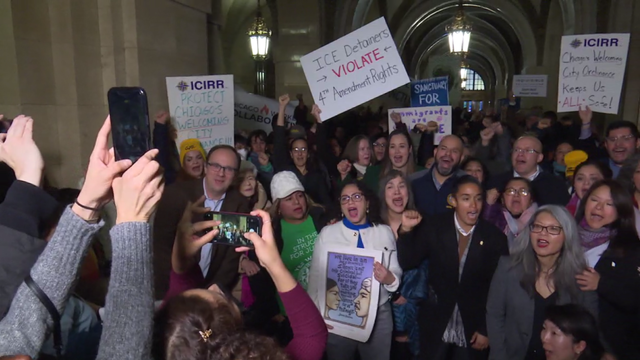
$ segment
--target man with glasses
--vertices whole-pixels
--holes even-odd
[[[214,211],[248,213],[251,209],[248,199],[244,198],[237,190],[230,189],[232,183],[240,166],[240,156],[232,146],[226,145],[219,145],[212,148],[208,154],[205,165],[205,178],[176,183],[166,189],[160,202],[154,222],[154,270],[156,299],[162,299],[168,289],[171,266],[172,250],[178,224],[186,207],[189,202],[193,203],[204,197],[204,207]],[[238,271],[240,255],[230,246],[207,244],[202,248],[199,260],[200,269],[208,284],[219,283],[230,289],[234,287],[238,279]]]
[[[542,144],[538,138],[529,135],[525,135],[516,140],[512,149],[511,160],[513,170],[496,176],[491,183],[489,188],[496,189],[501,192],[504,188],[509,180],[516,177],[521,177],[527,179],[531,182],[533,190],[537,197],[537,202],[539,206],[550,204],[565,206],[569,201],[570,195],[563,179],[550,172],[543,171],[539,164],[544,160],[544,156],[542,152]]]
[[[607,127],[604,144],[607,153],[607,157],[603,159],[612,171],[614,180],[617,177],[621,168],[626,160],[637,151],[640,146],[640,135],[636,124],[625,120],[620,120],[610,123]],[[577,148],[588,153],[590,158],[598,157],[598,152],[593,143],[593,138],[591,129],[592,111],[588,108],[578,111],[582,122],[582,127],[580,137],[580,143]]]

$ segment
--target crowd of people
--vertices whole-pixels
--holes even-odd
[[[508,101],[500,109],[470,112],[457,108],[453,113],[453,133],[435,143],[438,124],[429,123],[407,128],[400,114],[359,108],[323,123],[319,106],[307,107],[301,97],[295,111],[297,125],[287,126],[283,115],[290,98],[283,94],[272,132],[260,130],[235,135],[235,146],[218,145],[206,152],[195,138],[176,144],[177,134],[166,111],[155,116],[152,149],[138,161],[116,160],[108,145],[111,124],[108,117],[98,135],[80,190],[51,188],[43,178],[44,162],[31,134],[38,121],[19,115],[0,137],[0,159],[3,163],[0,198],[0,357],[90,359],[241,359],[346,360],[359,359],[640,360],[640,138],[636,124],[622,120],[609,123],[602,135],[597,134],[589,107],[572,117],[533,109],[527,113]],[[363,324],[373,320],[373,330],[365,342],[336,334],[330,315],[345,300],[336,282],[326,277],[326,248],[333,246],[380,251],[381,261],[374,263],[372,276],[360,281],[354,307]],[[225,225],[203,217],[208,211],[250,214],[262,218],[261,237],[257,232],[220,234],[225,237],[245,236],[253,247],[217,245],[211,241]],[[375,317],[368,311],[373,288],[379,295]]]

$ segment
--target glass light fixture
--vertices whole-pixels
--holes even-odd
[[[450,49],[450,53],[458,55],[466,55],[468,52],[472,28],[465,16],[462,4],[462,0],[460,0],[456,14],[452,23],[446,26],[445,30],[448,34],[448,37]]]
[[[270,42],[271,30],[268,29],[260,11],[260,0],[258,0],[258,9],[256,15],[256,19],[249,29],[247,33],[249,37],[250,41],[252,54],[255,60],[265,60],[268,56]]]

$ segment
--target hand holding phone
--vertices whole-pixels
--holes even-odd
[[[112,137],[116,160],[130,159],[133,163],[151,149],[151,142],[147,95],[143,88],[137,87],[115,87],[108,90],[108,99]]]
[[[204,215],[205,221],[216,221],[220,224],[214,228],[209,228],[208,231],[214,230],[218,230],[218,232],[212,241],[212,243],[224,245],[239,246],[253,248],[253,243],[245,237],[246,233],[254,232],[261,236],[262,221],[259,217],[246,214],[242,214],[225,212],[208,212]]]

